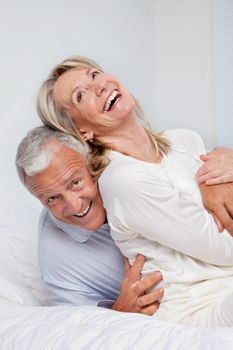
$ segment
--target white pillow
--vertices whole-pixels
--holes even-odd
[[[35,230],[10,227],[0,227],[0,235],[1,239],[0,250],[0,282],[2,278],[1,284],[5,283],[0,290],[0,297],[4,297],[21,304],[25,301],[25,305],[37,305],[38,303],[43,305],[47,304],[47,298],[46,294],[43,290],[40,274],[37,261],[37,235]],[[6,290],[5,285],[8,285],[10,291],[10,295],[9,297],[5,294]]]
[[[29,306],[40,305],[40,303],[37,298],[35,298],[28,288],[19,283],[15,281],[11,281],[8,277],[7,279],[1,276],[0,277],[0,301],[4,303],[8,302],[16,304],[25,305]]]

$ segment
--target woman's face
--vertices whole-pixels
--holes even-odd
[[[133,110],[134,112],[135,101],[123,87],[117,79],[111,75],[102,72],[94,68],[80,70],[74,69],[68,71],[60,76],[54,86],[54,97],[55,101],[62,106],[73,121],[76,127],[86,132],[94,132],[95,137],[108,135],[109,131],[121,127],[126,120],[134,115]]]

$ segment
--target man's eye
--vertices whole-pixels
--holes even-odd
[[[80,103],[82,100],[84,93],[83,91],[79,91],[76,98],[78,103]]]
[[[53,203],[57,198],[58,200],[58,196],[52,196],[47,199],[47,203],[49,204]]]
[[[92,79],[95,80],[97,76],[98,76],[100,72],[98,71],[93,71],[91,75],[92,75]]]

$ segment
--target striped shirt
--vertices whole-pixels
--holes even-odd
[[[40,218],[38,233],[38,255],[40,268],[43,282],[47,291],[50,305],[91,305],[108,306],[106,300],[115,300],[119,294],[120,287],[120,283],[123,277],[124,262],[123,257],[111,238],[108,224],[104,224],[100,229],[94,232],[72,225],[66,224],[58,220],[47,210],[43,208]]]

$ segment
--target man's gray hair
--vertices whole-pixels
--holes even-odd
[[[87,159],[88,151],[88,145],[82,141],[68,134],[63,133],[46,126],[42,126],[34,128],[28,132],[26,136],[20,143],[17,150],[16,159],[16,166],[17,172],[22,183],[27,187],[26,180],[26,176],[33,176],[45,170],[49,165],[53,157],[54,151],[55,153],[55,148],[49,146],[54,140],[58,141],[58,142],[67,147],[72,149],[80,154]]]

